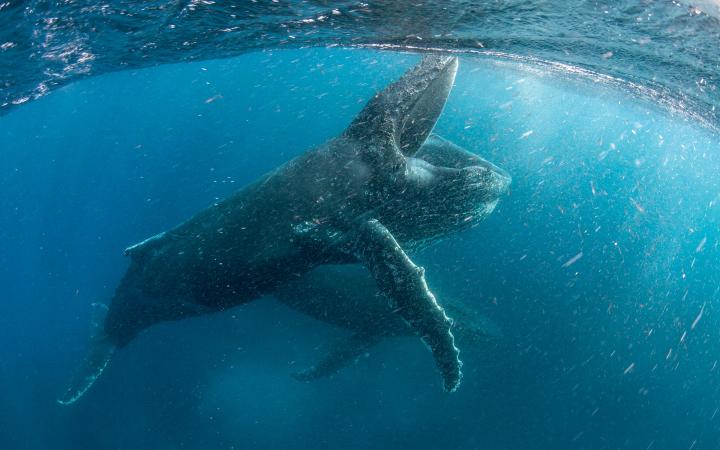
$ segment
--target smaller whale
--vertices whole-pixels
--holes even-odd
[[[392,306],[382,294],[369,271],[361,265],[322,265],[312,270],[274,292],[274,297],[297,311],[321,321],[352,332],[351,336],[334,343],[320,362],[309,368],[292,375],[298,380],[307,381],[329,376],[357,360],[385,338],[416,336],[414,330],[394,311]],[[500,329],[492,321],[461,303],[450,298],[445,298],[443,306],[454,320],[453,333],[459,340],[461,344],[476,347],[497,341],[502,335]]]

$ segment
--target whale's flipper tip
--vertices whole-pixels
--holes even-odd
[[[103,326],[103,319],[107,311],[107,306],[102,304],[97,303],[93,305],[95,312],[92,322],[94,330],[90,349],[85,359],[80,367],[75,374],[68,388],[56,401],[62,405],[68,405],[73,403],[79,399],[94,383],[102,373],[108,364],[114,353],[116,346],[102,330]]]
[[[362,140],[380,140],[380,144],[395,146],[404,156],[411,156],[419,149],[430,133],[441,114],[453,85],[458,67],[458,57],[439,54],[430,54],[423,57],[417,65],[408,71],[399,79],[374,96],[357,116],[344,133],[348,136]]]

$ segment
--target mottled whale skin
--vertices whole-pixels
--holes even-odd
[[[468,163],[447,165],[414,157],[429,135],[449,95],[458,66],[457,58],[430,54],[396,81],[374,96],[342,134],[292,160],[224,200],[214,204],[183,223],[125,250],[131,262],[115,293],[105,317],[92,340],[90,353],[59,403],[68,404],[82,396],[102,372],[116,349],[124,347],[143,330],[157,323],[225,310],[273,292],[289,281],[319,265],[360,263],[366,266],[381,292],[389,298],[395,309],[430,349],[448,391],[456,390],[461,378],[461,364],[451,331],[452,322],[428,288],[423,269],[416,266],[402,248],[428,243],[474,224],[490,212],[511,181],[506,174],[490,165]]]
[[[387,338],[416,336],[415,331],[396,313],[388,300],[379,290],[369,271],[360,264],[347,265],[322,265],[313,269],[275,291],[273,296],[288,306],[308,316],[351,332],[349,337],[340,339],[330,345],[327,353],[316,365],[292,375],[297,379],[307,381],[329,376],[357,360],[379,342]],[[459,301],[449,298],[443,298],[443,307],[454,320],[453,333],[462,345],[477,347],[497,342],[502,336],[499,327],[486,317]]]

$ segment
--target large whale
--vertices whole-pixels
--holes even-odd
[[[351,335],[330,344],[328,353],[316,364],[292,375],[298,380],[307,381],[329,376],[357,360],[384,339],[398,337],[415,336],[415,331],[394,310],[392,306],[380,292],[370,272],[361,265],[321,265],[274,291],[273,296],[291,308],[325,323],[350,331]],[[476,347],[496,342],[502,335],[500,329],[492,321],[456,299],[444,298],[443,307],[453,318],[453,333],[461,344]]]
[[[451,330],[452,322],[427,286],[423,269],[415,265],[402,248],[429,243],[477,223],[492,211],[511,179],[495,166],[472,160],[457,161],[458,154],[439,152],[438,161],[414,157],[429,135],[441,113],[452,86],[458,66],[457,58],[432,54],[372,98],[341,135],[299,156],[224,200],[212,205],[182,224],[125,249],[131,263],[116,290],[104,319],[92,340],[88,356],[59,403],[73,403],[94,383],[118,348],[122,348],[146,328],[163,321],[176,320],[228,309],[270,293],[318,265],[360,263],[366,266],[381,292],[391,301],[397,313],[427,345],[439,369],[447,392],[455,390],[461,381],[461,363]]]

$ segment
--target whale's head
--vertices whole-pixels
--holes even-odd
[[[500,198],[508,192],[512,180],[508,173],[481,157],[465,150],[440,136],[432,135],[414,156],[406,158],[405,169],[397,191],[378,211],[379,219],[389,227],[400,241],[422,244],[477,224],[488,216],[495,208]]]

